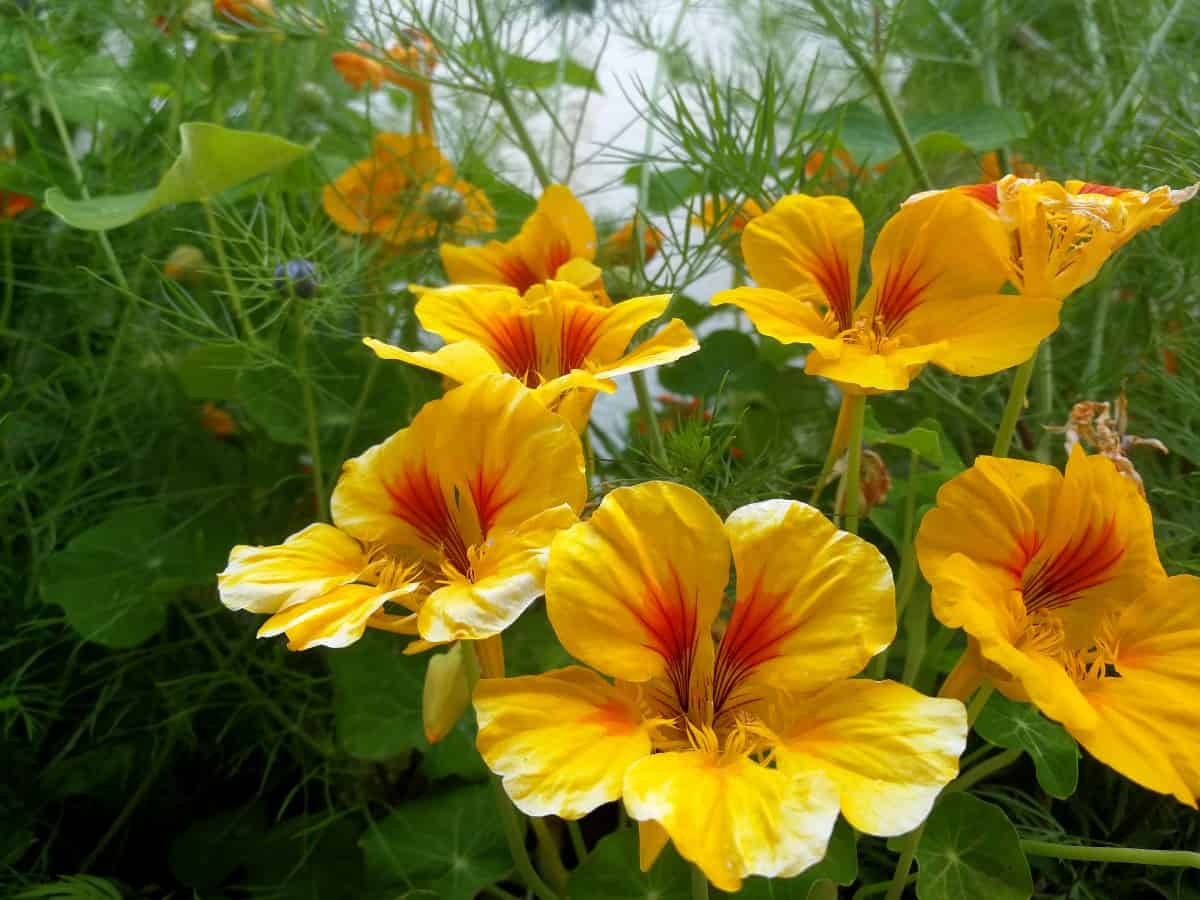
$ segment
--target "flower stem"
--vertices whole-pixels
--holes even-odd
[[[588,850],[578,821],[574,820],[566,820],[566,826],[576,858],[576,864],[581,863],[588,855]]]
[[[296,363],[301,384],[302,401],[305,413],[306,436],[311,463],[313,488],[316,496],[319,521],[329,521],[329,498],[326,493],[323,464],[319,438],[315,401],[308,363],[307,350],[308,335],[304,317],[304,312],[294,293],[291,298],[295,313],[297,349],[296,354]]]
[[[646,425],[652,454],[658,462],[664,463],[666,458],[664,442],[656,413],[653,406],[644,372],[639,371],[631,373],[631,378],[638,404],[639,412]]]
[[[980,685],[967,707],[968,721],[968,726],[973,726],[986,705],[987,702],[994,690],[994,687],[990,681],[986,681]]]
[[[542,188],[552,185],[552,179],[544,164],[519,112],[516,108],[508,89],[506,79],[500,64],[499,55],[494,39],[492,26],[488,17],[486,0],[475,0],[474,4],[486,62],[492,75],[493,95],[504,111],[514,135]]]
[[[1028,855],[1048,857],[1070,860],[1149,865],[1188,868],[1200,868],[1200,853],[1180,850],[1156,850],[1121,847],[1096,847],[1058,844],[1049,841],[1020,840],[1021,849]]]
[[[885,900],[900,900],[909,879],[909,875],[924,828],[924,823],[908,836],[904,844],[891,881],[886,894]]]
[[[202,202],[204,210],[209,234],[225,283],[227,292],[242,330],[247,339],[253,340],[255,336],[253,327],[246,314],[242,299],[231,269],[229,263],[219,225],[214,214],[211,201],[207,199]]]
[[[900,567],[896,580],[896,614],[898,621],[902,617],[909,601],[915,581],[916,566],[913,536],[916,496],[915,476],[919,465],[919,455],[914,449],[910,454],[910,459],[903,515],[903,531]],[[890,647],[883,650],[872,662],[871,677],[880,678],[886,677],[886,668]],[[911,633],[908,637],[909,648],[914,647]],[[919,644],[924,646],[924,633]]]
[[[1011,765],[1019,759],[1024,752],[1019,749],[1009,749],[994,755],[977,764],[959,776],[945,788],[947,792],[953,791],[957,792],[966,791],[991,775]]]
[[[829,447],[813,490],[809,500],[809,504],[815,506],[829,478],[830,473],[845,447],[845,438],[849,428],[850,410],[847,394],[843,394],[835,426]]]
[[[542,879],[535,870],[524,843],[524,830],[518,814],[504,790],[499,777],[493,774],[491,781],[498,810],[514,866],[526,885],[539,900],[558,900],[558,896]]]
[[[1000,425],[997,432],[992,452],[993,456],[1002,458],[1008,456],[1017,421],[1024,406],[1028,388],[1037,360],[1037,351],[1018,367],[1014,375],[1007,402]]]
[[[557,842],[549,830],[544,819],[535,817],[529,819],[537,839],[537,856],[542,869],[546,874],[547,881],[557,891],[562,893],[566,892],[569,875],[561,859]]]
[[[933,184],[925,168],[914,143],[889,91],[883,81],[881,71],[854,42],[851,36],[843,27],[841,22],[825,0],[812,0],[812,6],[821,15],[830,31],[852,60],[872,90],[889,125],[901,148],[903,154],[915,180],[923,190],[933,190]]]
[[[1044,341],[1039,349],[1040,363],[1038,370],[1039,376],[1037,388],[1037,408],[1043,423],[1051,420],[1054,412],[1054,383],[1052,345],[1050,341]],[[1043,430],[1037,437],[1035,451],[1036,457],[1040,462],[1049,463],[1051,457],[1049,435]]]
[[[708,882],[707,878],[698,866],[693,865],[691,868],[691,894],[692,900],[708,900],[709,896]]]
[[[849,406],[849,425],[847,467],[845,475],[845,530],[854,534],[858,534],[859,524],[859,512],[862,445],[862,437],[865,419],[866,401],[865,394],[847,395],[846,402]]]

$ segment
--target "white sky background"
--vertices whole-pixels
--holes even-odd
[[[596,159],[577,168],[566,183],[580,196],[594,218],[624,221],[632,216],[638,191],[633,187],[613,183],[629,164],[620,158],[626,153],[641,154],[645,147],[647,125],[641,114],[639,98],[653,87],[659,54],[638,45],[610,24],[614,15],[625,21],[641,18],[664,43],[681,8],[678,0],[623,0],[610,10],[609,0],[598,0],[595,16],[570,16],[568,42],[572,59],[589,67],[603,48],[597,75],[603,93],[587,93],[569,86],[563,90],[560,117],[569,132],[582,115],[576,160]],[[718,73],[736,69],[738,24],[730,8],[715,1],[688,3],[677,38],[694,62],[711,65]],[[503,46],[540,60],[556,61],[562,41],[563,17],[537,21],[518,48],[511,45],[515,35],[500,35]],[[622,431],[626,412],[637,405],[628,376],[622,376],[616,394],[598,396],[592,419],[609,433]],[[548,116],[538,111],[526,123],[556,179],[565,181],[567,154],[561,145],[549,150],[553,131]],[[536,196],[538,186],[520,149],[510,145],[493,167]],[[701,302],[730,285],[731,269],[723,264],[690,285],[676,285]],[[807,67],[817,51],[816,41],[808,40],[789,48],[788,62]],[[374,5],[387,4],[401,17],[405,5],[397,0],[367,0],[359,5],[365,25]],[[737,317],[720,313],[706,322],[704,331],[732,327]],[[450,88],[435,87],[435,106],[443,110],[453,107]],[[456,0],[450,6],[464,17],[471,16],[471,0]],[[673,216],[675,228],[685,227],[687,212],[679,209]],[[494,104],[490,114],[504,131],[503,112]],[[653,369],[648,373],[652,394],[660,391]],[[752,3],[746,2],[738,15],[751,14]],[[543,95],[553,103],[553,89]],[[663,88],[670,82],[664,71]]]

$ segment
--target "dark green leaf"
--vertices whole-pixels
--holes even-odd
[[[370,883],[381,886],[432,887],[443,900],[472,900],[480,890],[504,878],[512,868],[491,785],[486,783],[457,788],[401,806],[389,816],[368,829],[361,841]]]
[[[160,507],[142,507],[120,510],[104,522],[77,536],[62,550],[51,557],[41,583],[44,600],[62,607],[70,624],[83,639],[118,648],[135,647],[160,630],[165,620],[165,609],[169,596],[162,588],[175,586],[178,580],[195,576],[195,553],[192,540]]]
[[[248,362],[248,355],[242,345],[230,342],[218,342],[209,344],[199,344],[190,349],[176,364],[175,373],[186,395],[193,400],[234,400],[237,396],[236,384],[238,375]]]
[[[347,819],[332,819],[315,816],[300,816],[284,822],[272,829],[247,855],[247,884],[256,889],[251,895],[268,894],[279,900],[359,900],[364,894],[364,875],[357,848],[358,828]]]
[[[172,843],[169,852],[169,864],[173,875],[184,884],[200,890],[217,888],[244,862],[251,850],[262,839],[265,823],[265,815],[259,806],[248,806],[192,822]]]
[[[689,867],[669,844],[665,848],[649,872],[641,872],[639,866],[638,834],[636,828],[626,828],[604,837],[571,876],[569,886],[570,900],[612,900],[617,897],[626,900],[688,900],[691,896]]]
[[[350,647],[329,652],[327,658],[334,680],[334,706],[338,740],[351,755],[364,759],[385,760],[426,746],[421,715],[421,701],[428,656],[421,654],[405,656],[402,652],[408,641],[402,637],[369,630],[361,640]]]
[[[1028,753],[1034,763],[1038,782],[1049,795],[1062,799],[1071,796],[1077,787],[1079,750],[1075,740],[1062,726],[1047,719],[1031,704],[1012,701],[997,692],[992,695],[975,725],[976,732],[990,743],[1003,748],[1023,750]]]
[[[950,793],[942,796],[927,821],[916,854],[918,865],[917,895],[920,900],[961,900],[965,898],[987,898],[991,900],[1028,900],[1033,890],[1029,866],[1021,849],[1017,832],[1000,808],[965,793]]]
[[[749,388],[755,386],[749,375],[762,374],[756,366],[759,362],[756,347],[752,338],[742,332],[726,330],[714,332],[704,338],[699,351],[658,370],[660,383],[669,391],[688,396],[708,397],[715,395],[727,378],[729,386]]]
[[[101,196],[82,200],[70,200],[60,189],[52,188],[45,193],[45,205],[73,227],[89,230],[109,230],[128,224],[165,205],[203,201],[239,184],[287,165],[308,153],[310,149],[270,134],[233,130],[206,123],[187,123],[181,126],[181,152],[155,188],[131,194]]]

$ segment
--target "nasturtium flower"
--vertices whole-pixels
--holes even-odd
[[[610,235],[600,248],[599,258],[605,265],[624,266],[635,266],[639,263],[636,244],[636,233],[639,217],[635,216]],[[641,263],[648,262],[656,255],[662,244],[663,236],[661,231],[648,223],[643,222],[642,247]]]
[[[941,788],[955,776],[966,733],[965,710],[959,701],[928,698],[903,685],[851,678],[895,636],[893,579],[884,557],[868,542],[835,528],[818,510],[796,501],[770,500],[738,508],[724,523],[700,495],[681,485],[653,482],[611,491],[589,520],[559,534],[551,548],[545,596],[551,624],[566,650],[583,663],[538,675],[480,681],[473,697],[479,723],[478,748],[518,808],[530,815],[577,819],[604,803],[620,799],[648,837],[663,829],[681,853],[722,890],[737,891],[744,876],[792,876],[821,860],[840,808],[852,826],[875,835],[899,835],[924,820]],[[712,631],[723,602],[732,562],[736,573],[736,600],[720,643],[714,646]],[[660,844],[647,840],[642,865],[648,866]]]
[[[1059,304],[1050,297],[1025,297],[1020,304],[999,292],[1007,279],[1005,232],[986,208],[957,192],[945,192],[901,208],[882,228],[871,255],[872,286],[856,305],[864,232],[862,217],[845,197],[790,195],[747,226],[740,241],[747,268],[758,285],[719,292],[712,303],[730,303],[744,310],[759,331],[784,343],[809,343],[814,349],[806,358],[806,372],[836,381],[849,391],[870,393],[905,389],[927,362],[961,375],[984,376],[1024,362],[1057,326]]]
[[[1196,193],[1198,185],[1179,190],[1163,186],[1149,192],[1075,180],[1059,182],[1009,175],[995,182],[961,186],[951,191],[967,195],[991,211],[1008,232],[1007,266],[1011,282],[1022,295],[1050,296],[1061,301],[1092,280],[1115,251],[1136,235],[1165,221]],[[935,191],[914,195],[906,205],[946,193]]]
[[[436,63],[436,56],[430,40],[426,35],[415,32],[403,42],[394,44],[386,51],[387,63],[362,53],[344,51],[333,54],[331,58],[334,67],[346,82],[357,91],[367,86],[370,90],[378,90],[386,83],[413,91],[423,92],[428,86],[426,79],[432,72]],[[368,44],[360,43],[359,48],[380,57],[386,54]]]
[[[218,17],[241,25],[255,25],[260,23],[263,17],[268,17],[274,14],[274,9],[271,0],[214,0],[213,5],[214,14]]]
[[[424,406],[409,426],[346,464],[331,499],[334,525],[314,524],[275,547],[235,547],[219,582],[222,602],[228,607],[273,614],[259,635],[287,633],[291,649],[347,645],[370,627],[422,637],[409,650],[459,639],[483,640],[500,633],[541,594],[548,548],[556,532],[574,523],[587,494],[581,443],[568,422],[548,411],[521,383],[505,375],[495,375],[475,380]],[[392,614],[387,604],[403,607],[404,613]]]
[[[720,224],[725,236],[742,234],[748,224],[764,214],[763,206],[752,197],[735,206],[723,199],[714,200],[710,198],[705,200],[701,214],[692,218],[692,222],[709,231]]]
[[[1195,748],[1200,745],[1200,716],[1193,703],[1200,684],[1200,579],[1183,576],[1167,578],[1156,553],[1150,510],[1134,482],[1120,474],[1109,458],[1087,455],[1076,446],[1062,475],[1055,467],[1031,462],[984,457],[939,489],[936,506],[923,519],[917,541],[918,563],[932,587],[932,612],[948,628],[963,628],[969,637],[968,650],[943,688],[944,695],[964,697],[985,677],[1010,699],[1031,702],[1062,725],[1095,757],[1137,783],[1195,806],[1200,784]]]
[[[482,190],[457,177],[453,167],[428,135],[382,133],[375,136],[371,156],[354,164],[323,190],[322,199],[325,211],[341,230],[356,234],[370,234],[391,245],[400,246],[433,239],[443,234],[472,234],[492,231],[495,227],[494,210]]]
[[[0,219],[10,219],[36,206],[36,201],[32,197],[22,194],[0,190]]]
[[[523,224],[518,234],[508,242],[492,241],[480,246],[461,246],[444,242],[439,251],[449,282],[461,285],[505,285],[521,293],[548,280],[566,281],[582,288],[592,289],[595,301],[604,304],[609,303],[599,283],[602,271],[594,264],[597,248],[596,228],[585,208],[566,186],[552,184],[542,193],[535,210]]]
[[[637,330],[662,315],[668,306],[670,295],[640,296],[609,307],[596,304],[587,291],[571,283],[550,281],[533,286],[523,296],[509,287],[457,286],[423,292],[414,310],[422,326],[448,342],[436,352],[408,351],[368,337],[363,340],[379,357],[400,360],[438,373],[460,384],[485,373],[506,372],[535,390],[542,402],[568,419],[580,431],[586,425],[596,391],[615,392],[613,377],[667,363],[699,350],[699,344],[682,320],[674,319],[647,341],[627,350]]]

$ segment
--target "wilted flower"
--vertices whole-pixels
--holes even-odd
[[[1113,417],[1109,402],[1083,401],[1074,404],[1067,423],[1063,426],[1046,426],[1046,430],[1065,434],[1064,446],[1069,457],[1078,444],[1109,458],[1119,472],[1134,481],[1140,493],[1145,494],[1143,481],[1127,454],[1134,447],[1144,446],[1153,448],[1164,454],[1170,451],[1160,440],[1127,434],[1128,418],[1128,401],[1123,387],[1115,405],[1117,414]]]

